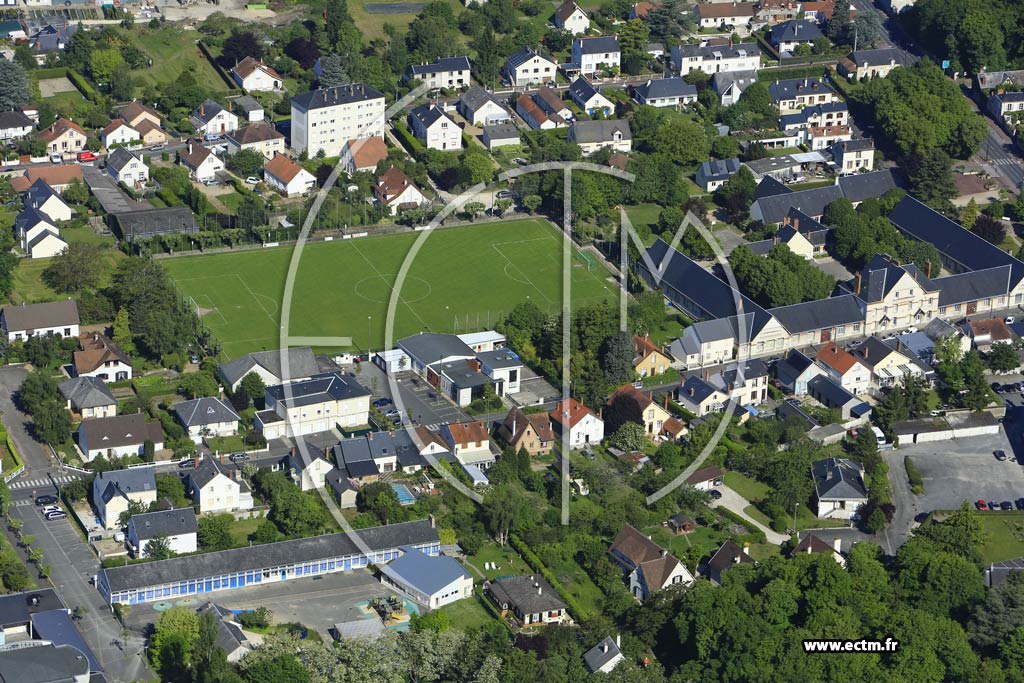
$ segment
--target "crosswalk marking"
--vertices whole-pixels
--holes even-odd
[[[74,481],[78,478],[71,476],[62,476],[60,477],[54,477],[52,481],[48,478],[20,480],[14,481],[8,487],[13,490],[32,488],[52,487],[55,481],[59,486]]]
[[[29,499],[24,499],[20,500],[16,500],[13,504],[16,506],[28,506],[32,505],[33,501]]]

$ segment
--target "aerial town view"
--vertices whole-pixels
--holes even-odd
[[[0,0],[0,683],[875,683],[1024,683],[1024,1],[992,0]]]

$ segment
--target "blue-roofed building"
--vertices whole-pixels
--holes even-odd
[[[771,28],[769,35],[770,43],[781,52],[791,52],[801,45],[812,45],[816,39],[823,37],[823,33],[815,22],[803,19],[794,19],[777,24]]]
[[[636,86],[632,90],[634,98],[639,104],[660,107],[683,106],[697,101],[697,91],[696,86],[687,83],[681,78],[664,78],[660,79],[650,79],[644,83]]]
[[[71,619],[67,609],[56,609],[36,613],[31,616],[32,629],[36,639],[49,641],[56,646],[72,646],[87,658],[91,672],[102,672],[103,668],[96,656],[89,647]]]
[[[597,114],[608,116],[614,109],[614,104],[597,90],[589,81],[581,76],[574,81],[568,88],[568,93],[571,99],[590,116]]]
[[[456,559],[449,557],[428,555],[415,548],[402,547],[400,556],[380,568],[380,577],[381,583],[401,591],[417,602],[431,609],[435,609],[469,596],[473,593],[473,579]]]

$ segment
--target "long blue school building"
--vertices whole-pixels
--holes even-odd
[[[346,532],[173,558],[165,560],[102,569],[97,576],[96,585],[108,603],[136,604],[234,589],[362,568],[371,563],[383,563],[399,557],[401,546],[411,546],[433,556],[440,553],[439,537],[432,520],[420,520],[359,530],[350,534]]]

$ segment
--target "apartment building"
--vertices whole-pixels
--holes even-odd
[[[305,152],[311,157],[322,150],[326,156],[338,156],[348,140],[383,135],[385,107],[384,95],[370,86],[360,83],[306,92],[293,98],[291,108],[291,123],[292,147],[299,153]]]

